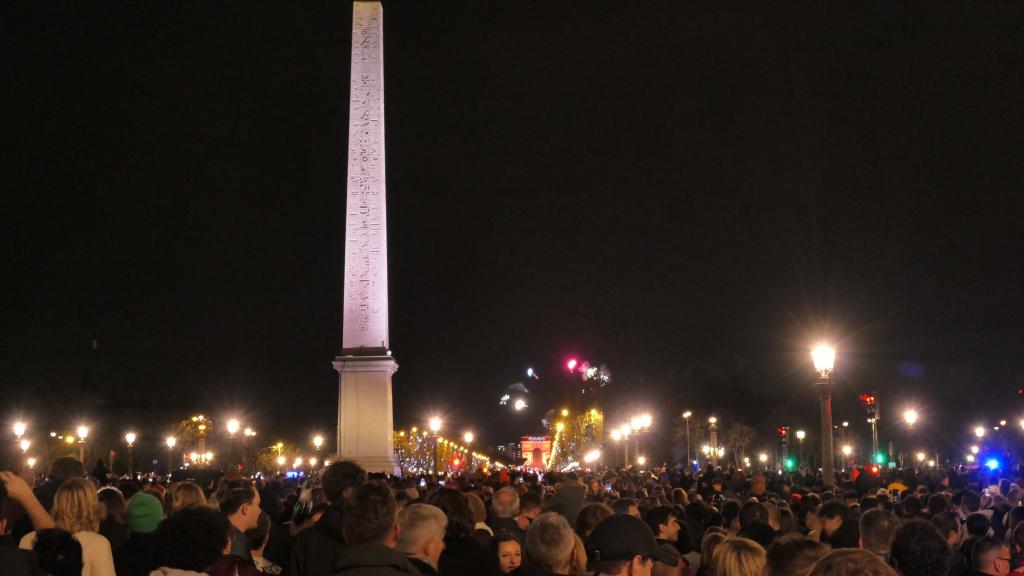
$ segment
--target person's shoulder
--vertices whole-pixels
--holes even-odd
[[[111,547],[109,540],[104,536],[96,532],[90,531],[80,531],[73,534],[75,539],[79,541],[83,548],[90,547],[106,548],[110,551]]]

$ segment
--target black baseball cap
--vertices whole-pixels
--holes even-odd
[[[653,559],[671,566],[678,565],[678,557],[659,548],[653,533],[643,520],[627,514],[615,514],[602,520],[591,533],[587,541],[588,558],[593,562],[614,561],[627,561],[636,556]]]

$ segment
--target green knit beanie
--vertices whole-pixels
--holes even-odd
[[[143,492],[137,492],[129,501],[127,505],[126,523],[129,530],[133,533],[153,533],[163,518],[163,507],[158,499],[151,495]]]

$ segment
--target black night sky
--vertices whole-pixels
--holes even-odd
[[[896,416],[905,404],[920,406],[925,431],[959,443],[975,423],[1021,417],[1024,380],[1024,199],[1024,42],[1024,5],[1008,2],[796,6],[791,3],[385,2],[385,39],[391,347],[401,367],[394,380],[396,423],[414,425],[435,409],[491,444],[539,429],[539,413],[511,415],[496,406],[503,389],[537,368],[532,407],[553,406],[574,389],[559,367],[570,354],[608,365],[616,377],[602,399],[615,419],[649,408],[666,437],[683,408],[755,425],[766,444],[778,424],[818,428],[807,345],[828,336],[840,345],[834,410],[868,438],[857,393],[876,389],[883,406],[884,440],[897,433]],[[242,414],[267,434],[301,438],[313,430],[333,432],[338,379],[330,363],[340,346],[351,4],[347,2],[143,3],[14,1],[2,7],[2,281],[0,285],[0,421],[23,415],[57,430],[83,418],[110,437],[131,426],[155,436],[189,413]]]

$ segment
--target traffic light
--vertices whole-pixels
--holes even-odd
[[[884,454],[880,452],[875,454],[874,460],[878,465],[882,465],[886,464],[886,458]]]
[[[455,469],[459,468],[461,464],[461,460],[460,457],[453,455],[451,458],[450,462],[451,468]]]
[[[880,471],[881,470],[879,466],[875,464],[874,464],[869,467],[869,469],[870,473],[876,476],[879,475]]]
[[[795,462],[794,458],[790,457],[788,457],[785,461],[784,465],[787,470],[793,470],[795,467]]]
[[[870,418],[877,418],[877,399],[874,393],[861,393],[859,398],[869,417]]]

